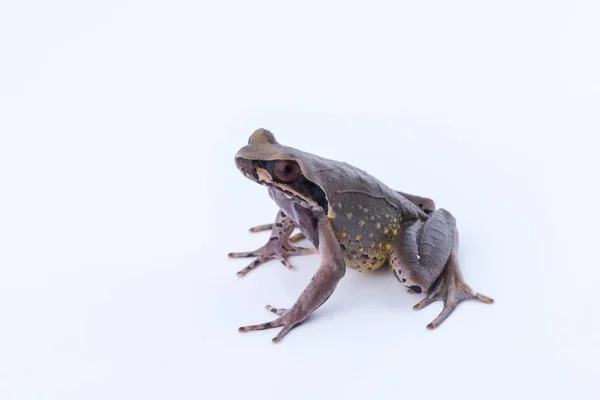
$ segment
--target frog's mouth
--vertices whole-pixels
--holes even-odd
[[[292,182],[282,182],[276,178],[273,172],[273,165],[277,160],[272,161],[252,160],[241,157],[236,157],[236,165],[246,177],[266,187],[276,190],[282,194],[287,198],[304,207],[328,215],[329,211],[329,205],[325,193],[322,188],[305,177],[303,172]]]

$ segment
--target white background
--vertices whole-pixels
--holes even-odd
[[[599,285],[597,188],[600,93],[599,6],[595,1],[552,1],[302,2],[292,6],[285,2],[6,1],[0,4],[0,399],[140,399],[473,398],[477,399],[544,398],[592,399],[597,391],[600,322],[596,291]],[[276,330],[239,334],[237,326],[271,320],[263,305],[286,307],[293,303],[318,266],[318,256],[291,259],[299,269],[293,273],[272,261],[240,279],[234,274],[251,260],[228,260],[227,252],[257,249],[269,235],[247,233],[249,226],[271,222],[277,210],[263,188],[245,179],[233,166],[233,155],[257,127],[272,129],[281,143],[362,167],[394,188],[431,197],[456,215],[461,233],[461,261],[465,278],[475,289],[496,299],[496,304],[463,303],[436,332],[424,329],[442,308],[439,302],[417,313],[411,308],[422,296],[409,295],[387,271],[367,275],[349,271],[330,300],[313,317],[275,346],[270,342]]]

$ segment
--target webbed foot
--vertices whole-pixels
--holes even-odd
[[[471,299],[477,300],[487,304],[495,303],[492,298],[476,292],[464,282],[456,261],[452,255],[442,274],[432,286],[429,290],[425,298],[418,303],[412,309],[419,310],[438,300],[444,302],[444,307],[442,311],[432,322],[427,325],[427,329],[432,330],[439,326],[455,309],[460,302]]]
[[[238,276],[243,277],[250,271],[270,260],[276,259],[280,260],[283,265],[289,269],[296,269],[288,260],[289,256],[300,255],[306,255],[318,253],[318,249],[298,247],[291,244],[300,241],[306,237],[301,233],[295,235],[290,237],[296,227],[294,221],[281,210],[276,215],[275,223],[261,225],[250,228],[250,232],[259,232],[271,230],[271,236],[268,242],[260,248],[254,251],[247,252],[229,253],[228,257],[232,258],[253,257],[257,258],[245,268],[237,272]]]
[[[254,251],[246,252],[229,253],[228,257],[232,258],[255,257],[257,258],[243,269],[237,272],[238,276],[243,277],[250,271],[270,260],[277,259],[286,267],[291,270],[296,268],[287,260],[291,256],[317,254],[318,250],[314,248],[307,248],[295,246],[291,244],[292,240],[284,237],[285,236],[272,236],[266,244],[260,248]]]

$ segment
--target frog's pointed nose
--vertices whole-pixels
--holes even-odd
[[[237,155],[236,154],[235,161],[236,166],[244,175],[248,176],[253,175],[255,171],[255,168],[252,161]]]
[[[250,145],[273,144],[278,144],[278,143],[273,133],[266,129],[261,128],[254,131],[250,137],[248,143]]]

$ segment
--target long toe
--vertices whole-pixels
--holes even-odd
[[[476,293],[476,299],[484,303],[488,304],[492,304],[495,302],[493,298],[486,296],[480,293]]]
[[[265,231],[270,230],[272,230],[273,226],[273,224],[263,224],[265,225],[261,225],[250,228],[249,231],[253,233]]]
[[[257,251],[245,252],[236,252],[228,253],[228,257],[231,258],[239,258],[256,257],[258,256],[257,252],[261,250],[255,250]]]
[[[427,325],[427,329],[432,330],[439,326],[444,320],[446,320],[455,309],[456,308],[456,304],[445,304],[445,305],[442,311],[432,322]]]
[[[257,259],[253,261],[247,266],[241,270],[237,272],[238,277],[243,277],[249,272],[259,266],[265,263],[269,259],[258,258]]]
[[[306,318],[300,313],[288,313],[288,309],[282,308],[276,308],[268,304],[265,309],[278,315],[276,319],[269,322],[253,325],[243,326],[237,329],[242,333],[251,331],[268,329],[282,327],[276,336],[272,339],[273,343],[277,343],[295,327],[301,323]]]
[[[270,305],[266,305],[265,307],[267,311],[268,311],[272,312],[280,316],[283,316],[287,310],[288,309],[280,308],[275,308]]]
[[[269,329],[281,326],[284,325],[280,318],[278,318],[272,321],[260,324],[254,325],[244,326],[237,329],[242,333],[255,330],[262,330]]]

